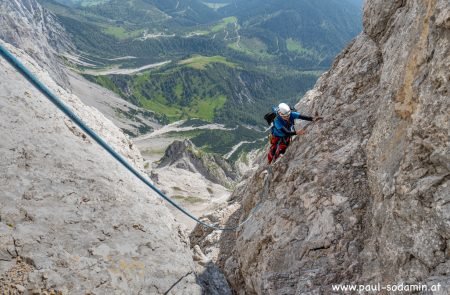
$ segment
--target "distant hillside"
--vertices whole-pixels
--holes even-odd
[[[89,79],[111,89],[132,103],[156,112],[164,118],[163,122],[170,122],[183,119],[198,118],[211,122],[213,121],[229,125],[244,124],[261,125],[261,113],[264,113],[280,100],[284,100],[293,102],[299,93],[303,93],[312,86],[316,79],[316,75],[308,74],[280,77],[276,77],[256,71],[247,70],[221,56],[210,57],[202,56],[194,56],[159,70],[155,70],[136,76],[128,75],[92,76],[84,75]]]
[[[310,67],[319,66],[328,67],[337,52],[350,40],[361,31],[361,11],[351,1],[331,0],[236,0],[234,4],[223,7],[218,11],[224,16],[233,15],[239,19],[242,37],[240,41],[240,46],[243,51],[247,49],[251,51],[264,49],[267,54],[279,56],[285,65],[294,65],[298,67]]]
[[[334,0],[287,0],[283,1],[267,0],[237,0],[233,2],[218,0],[205,1],[193,0],[40,0],[48,8],[59,16],[81,50],[98,55],[117,55],[129,53],[144,60],[178,56],[180,46],[189,54],[196,53],[210,55],[220,54],[244,62],[250,62],[261,66],[268,65],[299,69],[326,69],[338,51],[361,30],[361,8],[352,3],[359,0],[338,1]]]
[[[156,22],[161,21],[160,17],[173,20],[173,24],[193,26],[202,23],[207,23],[219,18],[219,14],[199,0],[108,0],[44,0],[48,3],[58,3],[73,8],[83,9],[84,11],[91,12],[99,16],[109,17],[114,20],[121,19],[131,21],[133,24],[136,20],[139,22]],[[140,18],[146,14],[150,17],[146,20]]]
[[[157,113],[162,123],[172,122],[180,119],[199,118],[206,121],[228,124],[249,124],[264,127],[263,116],[271,106],[281,101],[294,102],[313,86],[319,74],[328,69],[334,56],[360,31],[360,8],[349,1],[325,0],[286,0],[282,1],[268,0],[205,1],[198,0],[40,0],[45,6],[56,14],[67,30],[81,53],[75,62],[69,58],[68,64],[85,74],[92,74],[92,70],[109,74],[108,69],[127,68],[134,69],[164,62],[165,67],[151,69],[132,75],[93,76],[89,79],[114,91],[132,103]]]

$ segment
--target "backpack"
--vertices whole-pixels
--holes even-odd
[[[270,126],[273,122],[277,116],[278,111],[278,107],[272,107],[272,111],[264,115],[264,118],[268,124]],[[296,111],[295,107],[290,106],[291,111]]]
[[[277,115],[277,113],[273,111],[270,112],[264,115],[264,118],[267,122],[269,126],[270,126],[275,119]]]

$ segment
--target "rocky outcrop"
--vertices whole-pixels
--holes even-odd
[[[65,59],[76,54],[76,49],[68,34],[53,14],[44,8],[35,0],[9,0],[0,2],[0,39],[23,50],[29,55],[43,68],[47,70],[53,79],[66,90],[70,90],[82,100],[84,104],[95,107],[130,136],[135,136],[149,132],[159,125],[153,113],[142,108],[137,107],[122,99],[116,94],[96,84],[92,83],[75,73],[71,72],[61,65],[63,61],[60,56]]]
[[[158,165],[158,168],[169,166],[172,166],[194,172],[204,176],[207,179],[215,183],[220,184],[226,187],[232,187],[233,183],[237,181],[239,175],[235,171],[231,165],[223,158],[216,154],[209,154],[201,151],[195,147],[193,143],[189,140],[180,141],[176,140],[167,148],[163,157]]]
[[[195,268],[188,242],[161,200],[149,190],[68,120],[45,98],[10,66],[0,58],[0,110],[1,118],[0,127],[2,139],[0,143],[0,293],[15,292],[38,292],[51,291],[64,294],[119,294],[130,293],[159,294],[202,293],[196,282]],[[131,141],[97,111],[84,105],[75,97],[58,86],[45,71],[38,67],[28,55],[10,46],[6,45],[17,56],[49,87],[69,104],[87,124],[113,145],[115,149],[136,166],[142,168],[142,159]]]
[[[115,93],[99,85],[85,79],[80,75],[71,71],[67,72],[71,91],[86,105],[91,106],[97,109],[110,120],[126,134],[133,138],[137,136],[150,132],[157,128],[161,127],[154,117],[154,113],[143,108],[136,106],[120,97]]]
[[[266,170],[263,166],[249,179],[234,191],[232,198],[238,201],[229,213],[222,210],[209,218],[232,225],[252,214],[251,219],[242,226],[236,235],[206,231],[198,227],[191,239],[199,244],[205,254],[213,253],[212,258],[219,262],[234,290],[242,294],[330,294],[333,284],[425,284],[429,290],[440,285],[437,294],[448,294],[450,283],[450,155],[449,145],[450,41],[450,3],[445,0],[429,0],[395,1],[367,0],[364,11],[364,31],[336,59],[331,69],[320,78],[314,89],[307,94],[296,107],[304,113],[319,112],[326,120],[309,128],[307,135],[296,138],[283,158]]]
[[[146,165],[148,173],[156,185],[169,197],[177,202],[195,216],[202,216],[215,210],[227,201],[231,193],[231,187],[234,186],[234,180],[237,174],[233,170],[230,164],[222,157],[204,152],[196,148],[191,141],[187,140],[182,141],[171,139],[157,138],[150,138],[151,144],[161,145],[168,144],[164,156],[155,163],[160,163],[155,167],[148,167],[151,165]],[[187,234],[195,227],[196,223],[193,219],[187,217],[174,208],[170,207],[177,220],[185,226],[185,230]],[[148,156],[148,152],[143,155]]]
[[[9,0],[7,1],[0,1],[0,39],[17,47],[22,49],[44,68],[47,69],[52,77],[58,84],[68,86],[68,78],[54,54],[73,50],[74,47],[63,27],[60,25],[55,16],[45,9],[35,0]]]

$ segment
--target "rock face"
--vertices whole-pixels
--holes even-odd
[[[395,1],[367,0],[364,11],[364,30],[336,59],[331,69],[320,78],[313,90],[309,92],[296,107],[304,113],[319,112],[326,119],[307,130],[307,135],[296,138],[283,158],[266,171],[261,168],[249,179],[234,191],[232,198],[240,202],[239,210],[227,213],[228,219],[220,212],[211,218],[222,217],[229,226],[244,220],[258,204],[250,220],[242,226],[236,235],[212,233],[208,231],[191,238],[200,245],[204,253],[214,253],[234,289],[242,294],[330,294],[333,284],[426,284],[429,289],[439,283],[439,291],[432,294],[450,294],[450,152],[449,148],[450,80],[450,3],[446,0],[425,0]]]
[[[226,187],[231,187],[238,178],[238,175],[227,161],[218,155],[203,153],[195,147],[191,141],[187,140],[182,141],[176,140],[166,150],[164,155],[159,164],[158,168],[169,166],[173,166],[193,172],[199,173],[212,182],[220,184]]]
[[[86,105],[91,106],[97,109],[125,133],[132,137],[149,132],[161,126],[156,121],[153,113],[143,108],[134,105],[126,101],[113,92],[85,79],[80,75],[71,71],[67,72],[71,91]]]
[[[197,281],[196,268],[189,247],[189,242],[162,201],[142,184],[57,110],[54,106],[4,60],[0,58],[0,273],[0,294],[47,294],[150,294],[199,294],[203,291]],[[132,142],[97,110],[86,106],[75,96],[59,86],[65,84],[65,75],[54,55],[64,39],[57,22],[33,0],[15,1],[0,1],[0,42],[16,56],[48,87],[68,104],[84,121],[136,167],[143,170],[142,156]],[[19,49],[8,43],[12,43],[24,49]]]
[[[55,53],[71,51],[74,47],[63,27],[59,24],[54,15],[46,10],[35,0],[9,0],[5,1],[0,1],[0,39],[17,47],[22,49],[35,60],[44,68],[48,70],[53,79],[61,85],[68,86],[68,80],[66,75],[55,57]]]
[[[167,147],[167,148],[157,167],[151,169],[150,173],[153,181],[170,197],[179,203],[189,211],[196,216],[201,216],[213,211],[226,202],[230,196],[232,188],[237,180],[238,175],[227,161],[218,155],[210,154],[204,152],[197,149],[191,141],[187,140],[182,141],[176,140]],[[186,226],[187,232],[189,232],[194,228],[196,224],[193,220],[174,210],[172,211],[179,221]],[[161,140],[157,138],[153,140]]]
[[[201,290],[196,281],[195,267],[188,243],[174,222],[173,217],[157,196],[153,194],[117,163],[104,151],[69,121],[45,98],[11,67],[0,58],[0,110],[1,118],[0,127],[2,139],[0,143],[0,294],[10,289],[35,291],[52,290],[66,294],[119,294],[128,293],[161,294],[168,291],[173,294],[200,294]],[[130,141],[110,122],[97,111],[82,104],[78,99],[61,88],[23,52],[8,46],[43,82],[62,98],[96,131],[137,167],[142,167],[142,160],[139,153]]]

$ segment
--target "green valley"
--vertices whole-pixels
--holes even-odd
[[[313,86],[319,75],[329,68],[334,57],[361,29],[361,7],[355,4],[358,0],[136,0],[37,0],[54,13],[70,35],[78,51],[72,56],[64,56],[64,62],[88,79],[113,91],[129,102],[142,107],[163,125],[180,120],[223,124],[233,130],[192,132],[189,136],[195,144],[206,150],[226,154],[235,146],[238,151],[231,156],[232,160],[264,143],[262,131],[266,126],[262,116],[274,105],[282,101],[292,104]],[[243,141],[247,142],[240,146],[236,146]]]
[[[232,6],[229,1],[166,0],[40,0],[45,6],[56,14],[73,37],[78,48],[84,52],[99,57],[111,58],[131,55],[137,58],[125,65],[140,66],[165,59],[180,59],[193,54],[224,56],[234,61],[255,66],[270,66],[277,69],[277,74],[285,70],[325,70],[330,64],[335,54],[361,29],[360,16],[360,8],[349,0],[338,1],[334,0],[287,0],[282,2],[273,0],[236,0]]]
[[[254,70],[247,70],[221,56],[205,56],[195,55],[162,68],[149,71],[136,75],[85,76],[89,79],[110,89],[129,101],[157,113],[163,118],[163,122],[173,122],[178,120],[196,118],[202,119],[208,122],[216,122],[228,125],[246,124],[257,125],[261,124],[261,114],[280,100],[294,102],[296,98],[310,88],[317,78],[315,74],[296,74],[292,76],[276,77]]]

